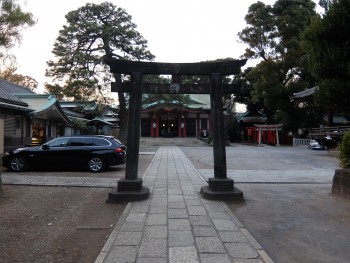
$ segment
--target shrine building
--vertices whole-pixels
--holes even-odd
[[[161,101],[157,101],[143,105],[143,108],[141,112],[141,137],[164,137],[168,138],[175,137],[207,137],[210,129],[210,96],[207,94],[191,94],[189,95],[191,102],[186,104],[176,101],[165,103]]]

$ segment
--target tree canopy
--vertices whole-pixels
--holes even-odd
[[[32,14],[28,12],[24,12],[15,0],[0,0],[0,78],[16,83],[23,86],[28,87],[35,91],[38,85],[37,81],[30,77],[31,76],[26,76],[16,73],[17,68],[16,63],[16,57],[8,52],[16,43],[20,43],[21,37],[21,31],[26,28],[34,25],[36,22],[34,19]]]
[[[306,56],[300,44],[300,40],[301,34],[307,25],[311,23],[312,17],[316,14],[315,7],[315,3],[311,0],[290,1],[278,0],[273,6],[267,5],[259,1],[249,7],[248,13],[245,18],[248,26],[237,34],[241,40],[248,45],[243,57],[253,59],[259,59],[262,61],[254,67],[249,69],[235,80],[243,84],[244,93],[236,100],[248,104],[248,108],[263,110],[267,114],[271,122],[282,122],[286,128],[295,129],[301,125],[300,115],[297,109],[290,100],[290,96],[294,93],[308,88],[314,84],[314,82],[308,70]]]
[[[349,30],[350,22],[350,0],[335,0],[333,1],[324,1],[325,13],[323,16],[319,15],[315,17],[310,25],[308,26],[303,35],[303,45],[308,55],[308,59],[311,71],[318,82],[318,90],[316,94],[316,103],[321,106],[325,106],[329,108],[333,111],[346,114],[350,114],[350,110],[349,106],[350,100],[350,34]]]
[[[28,12],[24,12],[18,4],[16,0],[0,0],[0,47],[9,48],[13,46],[17,42],[21,40],[21,30],[26,28],[26,27],[34,25],[35,21],[32,14]]]
[[[30,90],[34,92],[37,91],[38,83],[36,80],[29,76],[24,75],[16,73],[17,69],[17,67],[8,67],[10,68],[6,68],[4,71],[0,72],[0,78],[17,84],[21,86],[29,88]]]
[[[46,89],[60,98],[67,97],[71,97],[77,100],[87,99],[102,100],[105,104],[107,101],[111,79],[117,82],[122,81],[122,76],[115,74],[112,76],[108,67],[104,61],[104,57],[113,57],[118,59],[135,60],[151,60],[155,57],[148,49],[147,44],[147,40],[137,31],[136,26],[132,21],[132,17],[123,9],[108,2],[98,4],[94,4],[90,3],[74,11],[69,12],[66,16],[66,23],[60,31],[54,45],[53,52],[56,60],[47,62],[48,68],[45,75],[52,78],[55,83],[54,85],[46,85]],[[121,121],[121,139],[126,139],[126,103],[124,93],[118,93],[120,110],[119,114]]]

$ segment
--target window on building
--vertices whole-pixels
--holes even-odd
[[[15,120],[15,128],[17,129],[21,129],[22,127],[22,118],[20,117],[16,117]]]

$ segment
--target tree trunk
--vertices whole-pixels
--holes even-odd
[[[332,127],[334,126],[333,119],[333,111],[331,107],[328,108],[327,117],[327,121],[328,127]]]

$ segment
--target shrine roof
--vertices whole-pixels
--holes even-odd
[[[93,126],[92,125],[102,126],[106,126],[106,125],[110,126],[114,126],[115,124],[112,123],[105,120],[105,119],[97,117],[94,118],[94,119],[87,121],[87,125]]]
[[[0,101],[5,102],[3,103],[8,103],[20,106],[25,108],[28,107],[28,104],[16,96],[15,94],[35,94],[30,90],[22,86],[9,82],[5,80],[0,80]]]
[[[16,94],[17,97],[24,101],[28,104],[30,108],[34,110],[31,115],[37,118],[50,119],[57,121],[57,122],[70,123],[70,121],[68,117],[62,108],[59,102],[55,96],[48,94],[41,94],[30,93],[26,94]]]
[[[183,104],[180,102],[175,100],[170,102],[167,102],[163,100],[159,100],[152,103],[150,103],[143,105],[143,110],[152,110],[152,109],[161,107],[164,108],[179,108],[191,110],[199,110],[203,109],[203,106],[196,104],[186,105],[188,104]]]
[[[312,96],[315,92],[317,88],[318,87],[314,87],[300,92],[294,93],[292,94],[294,95],[290,97],[293,99],[299,99],[306,98]]]
[[[265,123],[267,119],[267,118],[264,114],[259,111],[255,112],[247,111],[246,112],[239,116],[238,119],[240,122],[249,123]]]

